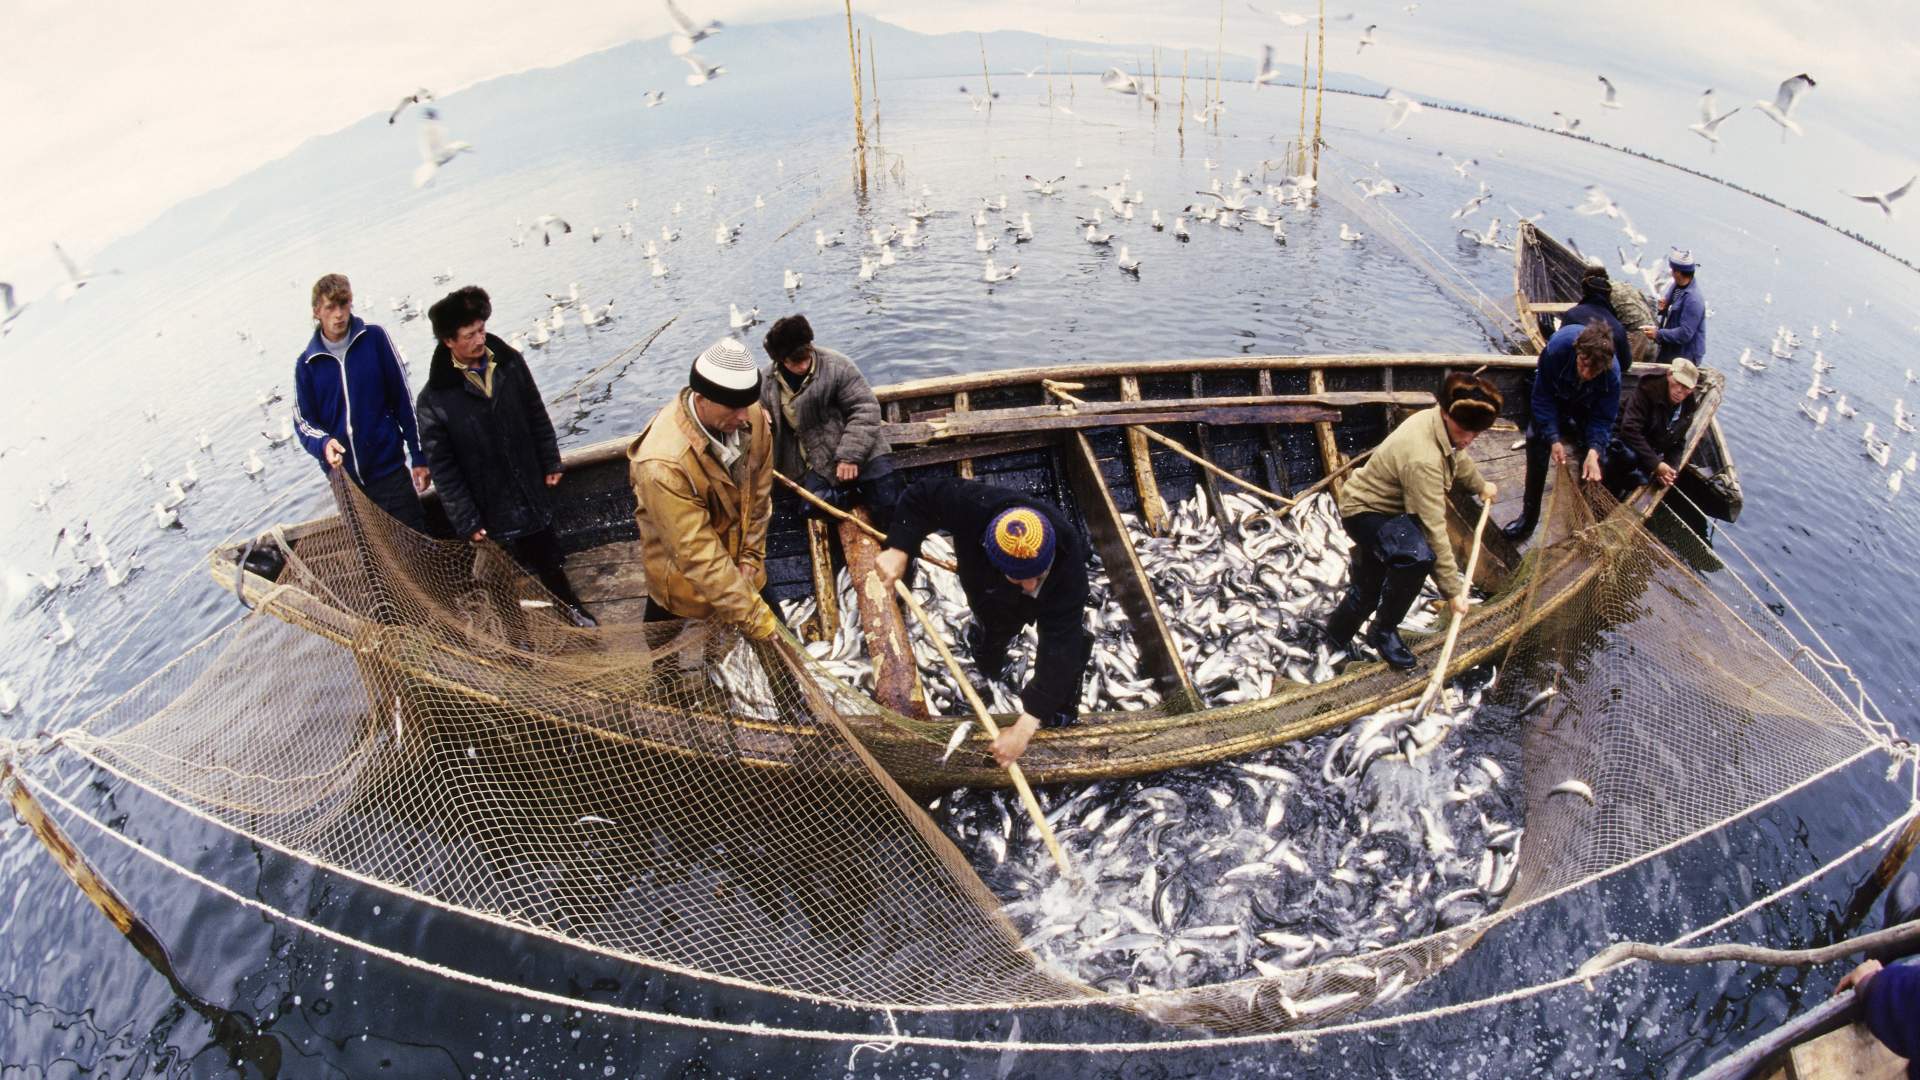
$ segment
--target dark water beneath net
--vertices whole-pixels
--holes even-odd
[[[297,447],[266,449],[258,391],[291,392],[289,368],[308,331],[306,288],[320,271],[350,272],[364,316],[390,326],[423,381],[431,333],[388,312],[390,296],[431,301],[442,269],[493,292],[496,331],[522,331],[574,282],[618,317],[592,333],[575,324],[530,360],[545,392],[554,397],[671,319],[646,354],[597,375],[554,411],[569,446],[630,432],[678,385],[692,353],[727,331],[727,304],[807,313],[820,339],[855,356],[875,382],[1031,363],[1252,352],[1469,351],[1492,347],[1471,311],[1378,237],[1342,244],[1339,225],[1375,232],[1336,201],[1288,218],[1289,243],[1196,225],[1190,245],[1146,228],[1146,209],[1171,216],[1211,179],[1277,155],[1292,126],[1285,94],[1243,98],[1219,136],[1158,124],[1081,80],[1073,118],[1034,106],[1020,81],[991,115],[973,112],[946,81],[884,87],[884,165],[865,199],[851,194],[840,85],[767,103],[679,94],[684,110],[554,121],[482,114],[506,89],[475,91],[459,134],[483,148],[423,195],[405,188],[412,140],[398,152],[364,124],[172,217],[114,252],[129,272],[62,306],[48,302],[1,347],[9,372],[0,496],[17,509],[0,526],[9,578],[49,568],[55,530],[86,518],[119,558],[137,548],[144,568],[117,590],[95,574],[42,607],[16,603],[0,629],[5,677],[23,698],[4,730],[16,737],[76,722],[238,612],[200,570],[207,549],[234,530],[326,511],[319,473]],[[1856,448],[1864,419],[1889,434],[1914,331],[1910,272],[1859,245],[1734,191],[1574,141],[1432,111],[1387,134],[1376,102],[1331,98],[1325,183],[1378,169],[1410,190],[1391,207],[1498,305],[1511,303],[1511,254],[1457,244],[1448,214],[1485,178],[1503,220],[1508,203],[1593,252],[1612,253],[1620,230],[1567,209],[1595,182],[1628,208],[1655,252],[1674,242],[1701,252],[1713,363],[1729,372],[1724,421],[1746,485],[1747,513],[1732,533],[1797,602],[1898,724],[1913,729],[1915,509]],[[167,941],[185,987],[244,1022],[187,1003],[84,904],[24,829],[0,840],[0,879],[8,883],[0,956],[0,1063],[31,1075],[258,1074],[268,1045],[283,1076],[773,1076],[843,1072],[847,1046],[641,1024],[482,991],[305,935],[188,883],[80,826],[78,840]],[[1098,1074],[1675,1074],[1697,1067],[1826,991],[1839,973],[1706,969],[1634,973],[1481,1011],[1362,1034],[1204,1051],[1059,1057],[914,1049],[860,1054],[855,1072],[907,1076]],[[726,994],[501,933],[279,860],[67,764],[63,788],[132,837],[156,837],[232,888],[395,949],[560,994],[736,1023],[885,1031],[884,1019]],[[1735,910],[1856,843],[1901,805],[1877,764],[1865,764],[1742,824],[1529,918],[1523,941],[1491,942],[1397,1008],[1420,1009],[1559,976],[1590,949],[1596,928],[1633,935],[1605,913],[1692,906],[1694,923]],[[1810,941],[1836,924],[1859,864],[1734,926],[1738,938],[1783,945]],[[861,244],[816,251],[812,234],[898,224],[923,186],[932,190],[928,242],[868,283],[854,280]],[[1115,229],[1144,265],[1137,282],[1077,238],[1073,216],[1095,206],[1082,189],[1120,180],[1146,193],[1141,220]],[[1011,284],[985,286],[967,218],[983,197],[1006,193],[1008,218],[1031,212],[1037,240],[994,253],[1022,270]],[[1022,1017],[1024,1038],[1087,1043],[1136,1031],[1134,1020],[1088,1010]],[[1815,430],[1797,411],[1815,344],[1839,367],[1828,377],[1862,412]],[[142,456],[166,479],[194,460],[203,479],[181,511],[185,530],[155,530]],[[902,1030],[999,1042],[1005,1015],[902,1017]],[[1779,324],[1824,339],[1757,376],[1734,365],[1743,346],[1761,353]],[[515,221],[554,212],[579,228],[550,247],[508,245]],[[670,276],[651,279],[640,247],[669,222],[683,237],[660,248]],[[1070,176],[1061,200],[1024,195],[1024,174]],[[61,607],[80,631],[59,650],[43,640]],[[1455,177],[1435,151],[1480,159],[1475,179]],[[65,473],[48,513],[27,509],[29,497]],[[716,220],[746,223],[737,245],[713,244]],[[268,461],[260,480],[239,470],[249,446]],[[779,287],[789,267],[806,276],[792,300]],[[1894,434],[1896,463],[1920,443]]]

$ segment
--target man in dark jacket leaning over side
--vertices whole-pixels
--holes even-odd
[[[1580,481],[1594,484],[1604,479],[1603,456],[1611,443],[1619,405],[1621,378],[1611,335],[1603,324],[1563,325],[1548,342],[1538,360],[1532,388],[1522,515],[1503,527],[1507,538],[1517,544],[1531,536],[1538,520],[1549,465],[1578,464]]]
[[[1022,714],[994,743],[993,753],[1003,767],[1020,758],[1038,726],[1070,723],[1077,719],[1082,679],[1092,656],[1092,639],[1084,625],[1089,596],[1089,546],[1057,508],[1014,491],[955,477],[917,481],[902,494],[885,548],[876,559],[876,570],[889,588],[904,575],[910,559],[918,556],[925,537],[938,530],[952,534],[959,579],[974,617],[966,638],[977,667],[987,678],[997,678],[1006,666],[1008,645],[1025,625],[1036,624],[1038,642],[1029,681],[1021,694]]]
[[[296,363],[294,416],[300,441],[326,472],[341,467],[385,513],[417,532],[425,532],[425,520],[417,498],[431,478],[417,436],[413,402],[395,350],[384,329],[352,315],[352,286],[343,274],[325,274],[312,288],[312,309],[317,328]]]
[[[1686,436],[1697,408],[1698,367],[1683,358],[1675,358],[1668,373],[1643,377],[1632,394],[1623,396],[1621,415],[1607,460],[1608,486],[1618,496],[1650,482],[1669,487],[1677,478]]]
[[[484,328],[492,310],[487,293],[475,285],[450,292],[428,310],[438,344],[432,359],[428,380],[416,403],[421,439],[445,511],[456,535],[477,543],[490,538],[565,604],[576,624],[593,626],[564,575],[546,490],[560,483],[562,466],[554,430],[523,356]]]
[[[762,382],[761,403],[772,424],[775,469],[827,501],[844,509],[850,501],[864,504],[880,529],[889,528],[899,493],[888,442],[881,430],[882,413],[871,388],[851,359],[837,351],[814,344],[812,328],[803,315],[790,315],[774,322],[763,344],[774,364]]]

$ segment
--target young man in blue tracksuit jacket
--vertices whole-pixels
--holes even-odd
[[[344,275],[328,274],[318,279],[311,292],[316,330],[295,365],[295,426],[302,443],[326,471],[342,467],[375,504],[398,521],[421,533],[427,528],[418,497],[431,479],[418,439],[412,397],[395,350],[384,329],[352,315],[351,287]]]

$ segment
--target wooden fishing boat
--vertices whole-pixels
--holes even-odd
[[[1341,476],[1343,464],[1378,443],[1403,417],[1426,406],[1447,370],[1482,369],[1506,395],[1505,415],[1471,450],[1499,491],[1494,524],[1516,517],[1525,467],[1517,426],[1527,414],[1534,358],[1502,355],[1375,354],[1087,363],[950,375],[877,388],[898,465],[911,477],[959,474],[1035,494],[1066,509],[1102,559],[1138,650],[1142,675],[1154,679],[1163,703],[1150,709],[1083,716],[1079,724],[1039,731],[1022,763],[1039,784],[1139,775],[1238,756],[1333,728],[1419,693],[1428,672],[1400,673],[1381,663],[1353,663],[1331,680],[1308,686],[1285,680],[1269,699],[1203,709],[1170,631],[1167,611],[1143,569],[1120,515],[1137,513],[1150,531],[1164,526],[1170,505],[1200,492],[1216,515],[1232,482],[1144,435],[1150,426],[1223,472],[1284,496]],[[836,611],[835,561],[844,556],[858,579],[878,548],[848,525],[835,532],[802,514],[798,499],[776,484],[767,560],[770,590],[778,599],[812,595],[820,602],[810,636],[831,636],[842,618],[860,617],[875,661],[878,707],[841,711],[859,742],[904,786],[920,792],[1007,783],[978,735],[942,764],[939,751],[958,717],[926,717],[892,603],[857,613]],[[556,494],[556,521],[571,583],[605,628],[639,622],[646,597],[623,437],[574,450]],[[1525,558],[1490,526],[1475,578],[1488,599],[1466,618],[1451,670],[1493,660],[1527,626],[1576,596],[1597,570],[1590,541],[1539,534]],[[342,525],[337,516],[276,529],[212,554],[214,577],[253,604],[290,587],[284,565],[307,545],[338,552]],[[693,741],[702,747],[725,746],[738,763],[784,769],[824,733],[820,724],[766,722],[716,713],[699,718],[725,734]],[[399,630],[318,596],[267,610],[369,656],[368,634]],[[701,754],[686,739],[662,737],[641,718],[601,737],[641,742],[664,753]],[[1721,376],[1709,370],[1688,445],[1705,439],[1720,403]],[[1455,548],[1464,557],[1478,505],[1463,501],[1450,508]],[[1440,633],[1408,639],[1426,666],[1440,653]],[[1061,403],[1047,381],[1077,383],[1078,406]],[[1648,513],[1662,493],[1646,489],[1628,500],[1632,511]],[[501,698],[476,685],[473,698],[498,708]],[[335,558],[343,582],[357,572],[350,558]],[[458,692],[460,679],[439,674],[436,689]],[[1653,369],[1637,366],[1626,376],[1630,384]],[[428,518],[445,522],[429,496]],[[855,693],[840,686],[836,703]]]
[[[1559,324],[1559,317],[1581,299],[1581,275],[1588,264],[1584,258],[1531,223],[1520,224],[1516,243],[1515,296],[1517,315],[1531,351],[1537,356]],[[1744,500],[1733,458],[1717,419],[1681,471],[1676,487],[1708,516],[1731,523],[1737,519]],[[1635,349],[1635,363],[1653,362],[1655,347],[1639,334],[1629,335]],[[1656,310],[1653,297],[1635,290],[1649,314]]]

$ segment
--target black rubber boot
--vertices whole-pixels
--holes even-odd
[[[1417,666],[1417,658],[1405,644],[1396,629],[1388,629],[1383,632],[1377,623],[1369,632],[1366,639],[1368,644],[1378,652],[1383,660],[1396,669],[1407,670]]]
[[[1529,438],[1526,450],[1527,461],[1523,493],[1523,509],[1520,517],[1501,529],[1508,540],[1516,544],[1523,542],[1531,536],[1536,527],[1543,499],[1544,489],[1551,460],[1552,443],[1544,439]]]
[[[1502,527],[1503,534],[1510,542],[1518,544],[1527,540],[1535,530],[1537,523],[1535,518],[1523,515]]]
[[[1432,565],[1429,560],[1408,566],[1390,569],[1367,641],[1392,667],[1403,669],[1415,667],[1417,660],[1398,635],[1398,627],[1416,600]]]

